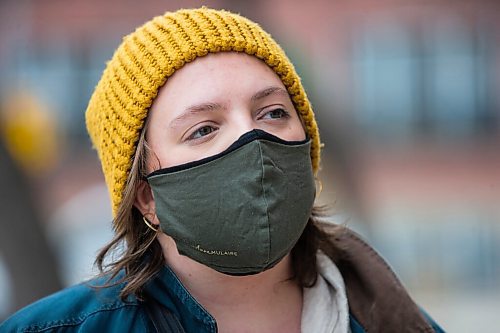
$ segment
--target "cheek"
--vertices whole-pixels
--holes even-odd
[[[306,138],[306,134],[301,120],[295,115],[290,118],[286,119],[286,122],[279,121],[276,123],[268,123],[260,124],[254,128],[261,129],[282,139],[288,141],[302,141]]]
[[[184,164],[212,156],[225,150],[232,142],[226,142],[222,141],[216,142],[215,138],[213,141],[194,146],[186,145],[172,145],[167,148],[164,146],[158,156],[161,166],[155,169],[166,168]]]
[[[180,146],[174,147],[167,149],[162,149],[162,151],[159,155],[159,160],[162,168],[166,168],[187,163],[199,159],[199,153],[193,151],[193,150]]]
[[[306,137],[306,133],[303,125],[301,121],[298,117],[298,116],[292,118],[286,132],[281,135],[281,138],[288,141],[301,141],[305,139]]]

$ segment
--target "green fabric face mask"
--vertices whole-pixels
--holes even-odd
[[[155,171],[146,177],[153,191],[157,214],[162,231],[175,240],[179,253],[220,272],[232,275],[246,275],[258,273],[274,266],[289,253],[300,237],[309,219],[315,196],[315,185],[310,158],[310,140],[295,142],[285,141],[261,130],[254,130],[245,134],[222,153],[198,161]]]

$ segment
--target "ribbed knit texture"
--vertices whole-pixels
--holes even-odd
[[[243,52],[261,59],[280,77],[304,123],[312,142],[310,153],[314,172],[318,171],[320,159],[320,142],[318,130],[312,109],[297,73],[282,49],[259,25],[239,15],[222,10],[214,10],[203,7],[198,9],[191,9],[168,12],[151,20],[123,39],[106,68],[90,100],[86,113],[86,125],[94,146],[99,156],[112,203],[113,215],[117,212],[131,167],[138,140],[150,107],[160,88],[174,72],[195,59],[211,53],[232,51]]]

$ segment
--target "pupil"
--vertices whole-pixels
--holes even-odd
[[[282,110],[273,110],[271,113],[271,117],[274,118],[279,118],[281,116],[281,112],[280,111]]]
[[[211,133],[211,128],[209,127],[204,127],[200,130],[200,134],[202,135],[206,135]]]

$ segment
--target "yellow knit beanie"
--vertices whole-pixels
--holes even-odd
[[[135,153],[138,140],[150,107],[160,88],[174,72],[195,59],[211,53],[232,51],[243,52],[261,59],[280,77],[304,123],[308,134],[312,141],[311,157],[314,174],[318,171],[320,159],[320,142],[318,130],[312,109],[295,69],[279,45],[257,24],[239,15],[222,10],[214,10],[203,7],[198,9],[185,9],[174,12],[168,12],[149,21],[124,38],[107,65],[99,82],[90,100],[86,113],[86,125],[94,146],[98,153],[111,199],[114,217],[120,205]]]

